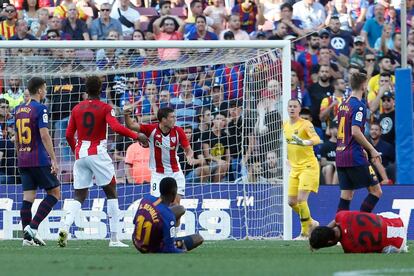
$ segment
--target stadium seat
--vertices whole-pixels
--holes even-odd
[[[153,16],[157,16],[158,14],[155,8],[150,7],[150,8],[139,7],[138,9],[137,7],[137,10],[140,14],[142,16],[152,17]]]
[[[177,16],[182,18],[186,18],[187,16],[187,14],[184,8],[182,7],[175,7],[171,9],[171,15]]]

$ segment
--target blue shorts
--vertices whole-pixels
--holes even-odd
[[[346,167],[337,167],[338,178],[341,191],[342,190],[354,190],[362,188],[366,188],[378,184],[378,180],[374,170],[369,164],[368,166]]]
[[[19,168],[19,170],[23,187],[23,191],[36,190],[40,188],[47,190],[52,189],[60,185],[59,181],[56,176],[51,173],[51,166],[45,166],[43,167],[35,167]]]

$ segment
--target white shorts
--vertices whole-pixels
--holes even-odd
[[[74,189],[80,189],[89,188],[93,186],[93,180],[95,180],[96,185],[101,186],[105,186],[109,184],[112,180],[115,175],[114,165],[108,153],[104,153],[102,154],[86,156],[75,161],[73,175],[74,173]]]
[[[184,175],[182,171],[178,171],[180,172],[170,173],[163,173],[163,174],[155,172],[152,172],[151,177],[151,183],[150,192],[152,196],[158,197],[160,196],[159,185],[161,180],[166,177],[171,177],[175,179],[177,183],[177,194],[181,195],[185,195],[185,179]]]
[[[405,225],[404,224],[403,242],[399,249],[392,246],[388,246],[384,248],[383,249],[383,253],[404,253],[408,252],[407,239],[408,227]],[[394,219],[396,218],[400,218],[401,220],[401,216],[395,213],[391,212],[383,212],[376,214],[386,218]]]

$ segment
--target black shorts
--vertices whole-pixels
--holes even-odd
[[[362,188],[366,188],[378,184],[378,180],[374,170],[370,165],[365,166],[347,167],[338,167],[337,169],[339,184],[341,190],[354,190]]]
[[[60,185],[59,181],[56,176],[51,173],[51,166],[45,166],[43,167],[35,167],[19,168],[19,170],[23,187],[23,191],[36,190],[40,188],[47,190],[52,189]]]

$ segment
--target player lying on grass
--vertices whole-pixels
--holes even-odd
[[[181,253],[192,250],[203,243],[203,239],[200,234],[195,234],[179,238],[176,238],[176,230],[177,222],[181,216],[185,213],[184,207],[179,205],[172,205],[177,193],[177,184],[175,178],[167,177],[161,180],[159,186],[161,196],[158,198],[150,195],[144,196],[140,203],[134,219],[135,228],[132,237],[133,245],[142,253]]]
[[[320,226],[315,228],[312,232],[309,240],[310,246],[312,250],[327,247],[333,246],[340,242],[345,253],[399,253],[409,251],[406,245],[407,235],[407,230],[402,221],[399,215],[391,212],[387,212],[378,214],[356,211],[341,211],[336,214],[335,220],[331,222],[328,226]]]

